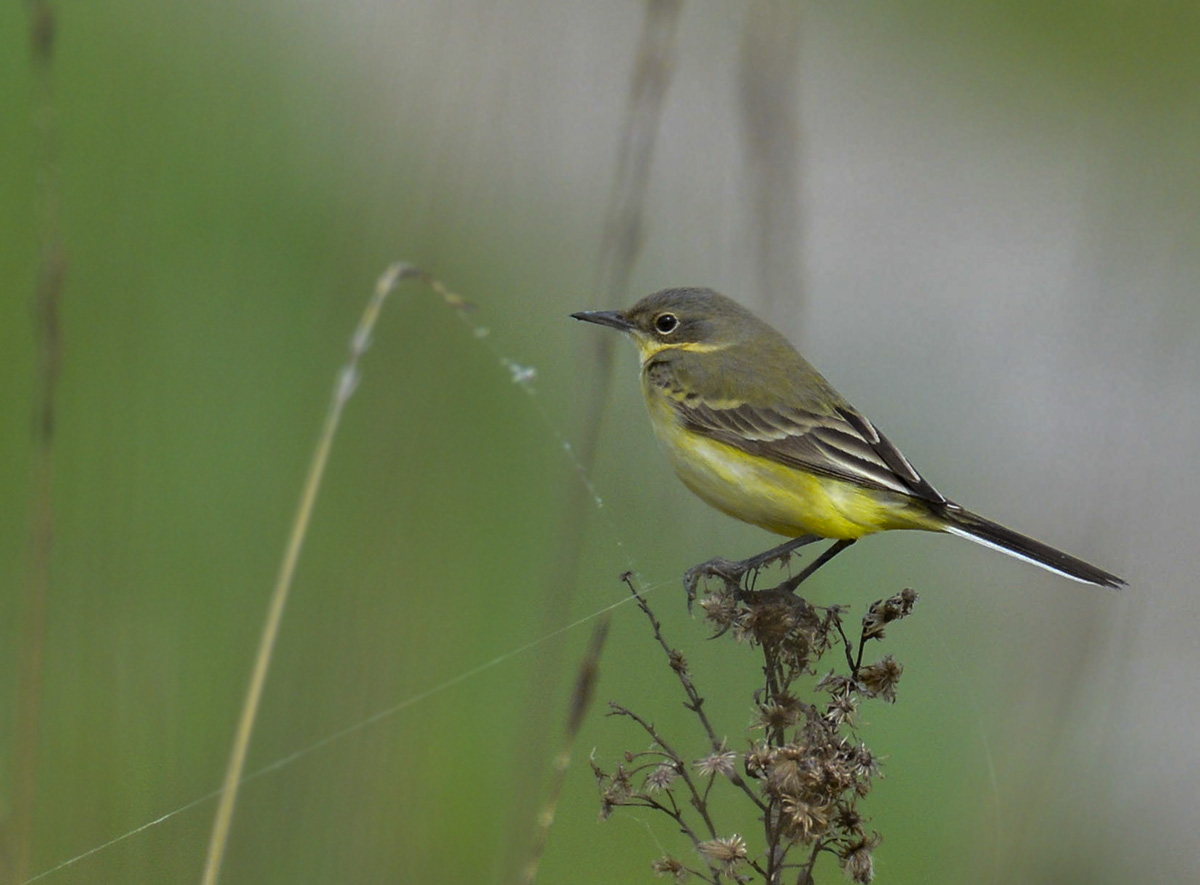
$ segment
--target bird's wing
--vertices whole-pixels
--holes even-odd
[[[701,401],[674,400],[673,404],[686,428],[752,454],[789,466],[860,485],[889,490],[939,504],[947,502],[916,470],[902,453],[866,418],[849,406],[837,407],[831,414],[822,414],[795,407],[764,407],[745,404],[728,407],[714,407]]]

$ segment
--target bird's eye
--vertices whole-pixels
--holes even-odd
[[[663,313],[656,318],[654,322],[655,329],[661,334],[668,334],[674,331],[678,325],[678,321],[675,315],[670,313]]]

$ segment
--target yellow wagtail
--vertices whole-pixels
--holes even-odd
[[[733,300],[704,288],[676,288],[656,292],[623,311],[587,311],[571,314],[574,318],[628,332],[640,351],[642,388],[654,430],[681,481],[704,501],[731,516],[795,540],[746,562],[753,567],[813,540],[832,539],[838,542],[789,583],[793,588],[831,558],[864,535],[895,529],[916,529],[951,533],[999,550],[1080,582],[1119,589],[1126,582],[1113,574],[968,511],[940,494],[872,423],[841,396],[778,332]]]

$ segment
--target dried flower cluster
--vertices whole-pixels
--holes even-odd
[[[859,701],[876,697],[892,703],[903,667],[889,655],[874,663],[863,665],[863,647],[870,639],[883,639],[886,624],[909,615],[918,596],[911,589],[873,604],[864,618],[857,649],[843,631],[844,607],[815,607],[785,586],[754,592],[742,588],[739,574],[711,571],[705,576],[721,578],[719,588],[707,590],[699,605],[718,636],[725,635],[762,653],[764,681],[752,691],[754,713],[743,751],[731,749],[710,722],[683,655],[664,640],[658,620],[627,574],[625,579],[646,617],[710,744],[710,754],[697,760],[684,759],[650,721],[617,703],[610,704],[611,714],[631,718],[651,739],[651,749],[625,755],[623,763],[610,772],[591,762],[601,790],[602,818],[623,806],[650,808],[668,815],[690,840],[696,853],[690,862],[668,855],[651,864],[656,876],[689,881],[811,885],[817,860],[823,854],[834,855],[846,877],[857,883],[870,883],[874,874],[873,852],[881,838],[868,830],[857,804],[870,790],[879,768],[876,757],[857,736],[855,720]],[[712,791],[717,780],[728,781],[744,799],[756,806],[762,826],[762,844],[754,847],[744,836],[722,830]],[[805,700],[796,680],[817,675],[823,656],[838,645],[844,650],[845,672],[828,671],[809,691],[811,700]]]

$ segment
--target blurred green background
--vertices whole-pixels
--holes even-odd
[[[223,882],[500,882],[542,784],[526,748],[556,746],[573,664],[591,632],[586,621],[549,640],[548,592],[576,623],[626,598],[617,575],[635,567],[733,745],[744,739],[754,659],[687,619],[677,582],[682,569],[712,555],[747,556],[775,540],[707,510],[669,475],[643,417],[632,348],[620,346],[592,483],[604,504],[565,512],[588,367],[598,332],[566,319],[572,309],[621,306],[663,285],[709,284],[762,309],[909,454],[937,487],[972,507],[1128,577],[1122,596],[1082,587],[950,538],[903,535],[868,540],[821,573],[812,597],[856,606],[912,585],[923,601],[885,644],[907,666],[896,706],[864,708],[866,741],[886,759],[885,776],[863,807],[886,839],[877,853],[877,882],[1119,883],[1200,879],[1197,667],[1200,330],[1200,15],[1190,3],[696,2],[682,8],[645,205],[644,248],[619,304],[600,304],[597,263],[645,7],[641,4],[436,2],[173,4],[57,3],[58,37],[50,65],[37,73],[27,4],[0,6],[0,650],[0,877],[19,882],[169,814],[168,818],[38,880],[50,884],[196,881],[263,614],[314,441],[353,327],[377,276],[395,259],[417,263],[479,306],[466,325],[418,283],[407,283],[386,307],[332,457],[263,702],[241,796]],[[637,612],[616,607],[595,707],[581,735],[542,866],[541,882],[650,882],[650,859],[689,852],[667,820],[625,811],[601,824],[587,752],[609,765],[646,742],[629,724],[602,716],[609,697],[645,713],[699,757],[704,746]],[[18,704],[37,456],[30,429],[40,382],[32,311],[41,235],[58,232],[67,251],[53,465],[53,525],[35,759],[21,747]],[[779,92],[797,151],[784,168],[756,168],[743,84],[764,21],[795,65]],[[783,192],[775,248],[762,251],[754,183],[763,174]],[[556,568],[566,520],[584,520],[584,555],[570,582]],[[36,765],[34,817],[25,821],[15,785]],[[537,369],[532,393],[513,382],[502,358]],[[793,272],[791,290],[763,283]]]

